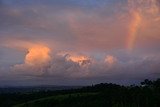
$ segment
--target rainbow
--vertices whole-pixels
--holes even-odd
[[[127,39],[126,42],[127,40],[126,46],[127,44],[127,48],[130,52],[131,51],[133,50],[137,35],[138,30],[140,26],[142,19],[141,14],[140,13],[136,11],[132,11],[132,17],[133,17],[129,26],[129,30]]]

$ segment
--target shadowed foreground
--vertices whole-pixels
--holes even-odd
[[[56,91],[45,91],[35,92],[23,93],[1,94],[0,97],[0,106],[4,107],[8,107],[12,106],[17,107],[160,107],[160,79],[159,79],[155,81],[146,80],[143,82],[141,82],[141,86],[122,86],[114,84],[110,84],[104,83],[79,89],[66,90]]]

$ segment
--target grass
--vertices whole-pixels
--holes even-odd
[[[80,97],[80,98],[84,97],[93,96],[97,95],[99,93],[72,93],[74,94],[69,94],[59,95],[47,97],[34,100],[30,101],[20,104],[13,106],[14,107],[43,107],[47,106],[47,107],[55,105],[54,107],[56,107],[56,105],[59,107],[61,105],[69,102],[68,100],[66,103],[66,100],[71,99],[69,100],[74,100]],[[48,105],[49,104],[51,105]]]

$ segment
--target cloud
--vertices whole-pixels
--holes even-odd
[[[116,56],[108,55],[101,60],[97,60],[88,56],[76,53],[70,52],[56,52],[52,57],[52,58],[50,62],[40,66],[34,66],[26,64],[22,64],[16,65],[11,68],[12,72],[12,73],[20,75],[26,77],[28,76],[34,80],[34,78],[38,78],[42,80],[48,79],[52,81],[54,82],[52,83],[58,82],[64,79],[66,79],[74,81],[76,81],[71,84],[75,84],[79,81],[81,81],[81,84],[86,84],[91,82],[92,81],[99,81],[99,78],[104,81],[117,82],[115,83],[128,84],[130,80],[131,84],[137,80],[142,80],[146,78],[148,78],[152,79],[158,76],[159,70],[160,58],[156,56],[147,56],[140,58],[131,58],[127,61],[122,61],[116,58]],[[71,58],[76,58],[73,60],[69,58]],[[88,82],[84,83],[87,79]],[[68,84],[67,80],[65,84]]]
[[[2,80],[15,80],[17,83],[17,77],[21,78],[20,81],[30,82],[41,83],[40,81],[46,81],[46,83],[70,83],[74,84],[78,83],[85,84],[94,82],[117,81],[125,82],[130,80],[133,81],[148,77],[156,77],[159,73],[159,67],[160,39],[159,37],[160,33],[159,28],[160,30],[159,0],[113,0],[107,1],[91,0],[87,1],[83,0],[81,1],[67,0],[57,1],[47,0],[43,1],[39,0],[35,2],[30,0],[13,2],[12,0],[3,0],[0,4],[0,21],[1,23],[0,28],[0,58],[0,69],[6,77]]]
[[[16,43],[22,43],[23,45],[24,46],[17,47],[17,45],[13,45],[9,46],[16,49],[19,48],[23,51],[25,50],[27,51],[23,61],[25,63],[15,64],[13,66],[9,66],[9,69],[4,68],[2,69],[0,66],[1,70],[1,75],[3,75],[3,81],[7,81],[6,84],[13,84],[12,80],[24,85],[24,83],[28,84],[32,84],[31,80],[32,81],[35,81],[34,84],[40,84],[40,81],[44,81],[44,84],[57,84],[57,83],[62,84],[69,84],[74,85],[78,83],[79,84],[91,84],[92,82],[96,83],[101,82],[114,82],[124,84],[134,83],[136,80],[138,81],[142,80],[146,78],[150,78],[152,79],[158,76],[159,74],[159,70],[160,58],[158,54],[152,54],[148,55],[143,53],[140,55],[141,54],[130,53],[124,52],[126,51],[121,52],[115,51],[117,54],[114,53],[106,54],[105,55],[100,57],[100,60],[98,57],[92,56],[74,51],[60,51],[50,50],[50,48],[45,45],[40,44],[28,43],[22,41]],[[33,51],[36,51],[36,55],[34,54],[35,52]],[[6,69],[9,72],[5,72]],[[50,82],[52,81],[53,83]]]
[[[117,62],[117,59],[114,57],[110,55],[107,55],[105,59],[105,62],[111,65]]]
[[[41,45],[36,45],[38,46],[34,46],[28,49],[29,52],[28,53],[25,58],[25,63],[29,65],[41,65],[42,64],[43,65],[48,62],[49,62],[49,61],[51,58],[49,54],[50,53],[50,49],[48,47]]]
[[[15,8],[13,3],[9,8],[6,6],[7,9],[1,12],[7,14],[2,17],[3,21],[2,21],[5,25],[1,24],[3,30],[3,34],[1,31],[1,36],[6,37],[15,37],[28,38],[34,40],[38,40],[45,41],[51,45],[56,42],[56,48],[65,48],[63,49],[69,48],[70,50],[91,51],[105,51],[115,49],[129,48],[133,48],[133,50],[139,46],[139,43],[142,48],[146,46],[148,43],[153,46],[157,45],[160,32],[158,31],[159,27],[159,21],[154,21],[159,19],[159,8],[157,4],[158,0],[133,0],[135,1],[130,0],[122,1],[114,3],[106,2],[107,3],[95,1],[93,6],[98,7],[97,3],[104,4],[100,8],[93,11],[86,7],[92,4],[92,2],[87,2],[88,4],[82,6],[87,8],[81,8],[81,4],[85,4],[85,2],[76,2],[72,1],[66,2],[64,1],[60,2],[54,1],[54,3],[49,3],[53,1],[46,1],[45,3],[41,1],[37,4],[34,2],[29,1],[29,4],[23,8],[20,4]],[[58,4],[58,11],[54,11],[55,7],[49,5],[55,5],[55,3]],[[80,6],[75,6],[71,4],[79,4]],[[113,7],[108,6],[107,4],[112,4]],[[66,8],[66,6],[70,6],[70,8]],[[154,33],[153,37],[151,35]],[[4,30],[4,26],[6,27]],[[14,29],[11,28],[14,27]]]
[[[158,36],[160,33],[157,29],[159,29],[158,23],[160,23],[158,20],[160,16],[159,13],[160,13],[160,9],[158,4],[158,0],[137,0],[131,1],[133,0],[128,0],[129,9],[131,13],[132,16],[133,14],[133,19],[131,21],[131,26],[128,28],[130,28],[127,42],[128,42],[127,45],[130,50],[136,48],[140,46],[144,48],[144,47],[149,46],[146,44],[148,44],[152,47],[156,47],[157,37],[159,42],[159,36]],[[151,39],[152,37],[152,41]]]

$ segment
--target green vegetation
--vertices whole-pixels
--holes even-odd
[[[54,96],[43,98],[38,99],[21,104],[13,106],[15,107],[29,107],[27,106],[32,107],[39,107],[54,106],[52,105],[56,106],[57,104],[57,107],[62,106],[64,107],[66,104],[67,103],[71,102],[70,101],[78,98],[87,97],[93,96],[97,94],[98,93],[77,93],[73,94],[69,94],[61,95]],[[66,103],[61,103],[64,102]]]
[[[128,86],[120,86],[120,85],[104,83],[95,85],[94,86],[84,87],[80,89],[65,90],[57,91],[51,91],[24,93],[3,94],[0,94],[0,107],[160,107],[160,79],[159,79],[155,81],[151,81],[146,79],[144,82],[141,82],[141,86],[134,86],[136,85]]]

